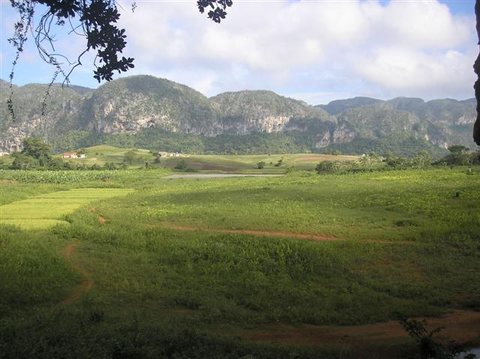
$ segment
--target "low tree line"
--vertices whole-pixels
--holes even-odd
[[[459,145],[454,145],[448,148],[449,153],[441,159],[434,161],[428,151],[421,151],[414,156],[406,157],[389,153],[382,156],[372,153],[362,155],[358,161],[321,161],[314,169],[319,173],[335,173],[358,172],[395,169],[424,168],[432,166],[467,166],[480,165],[480,152],[473,152],[466,147]],[[101,166],[97,164],[88,166],[84,163],[74,163],[52,156],[52,148],[41,139],[32,137],[24,139],[22,152],[12,153],[13,162],[9,165],[0,163],[0,167],[18,170],[40,169],[57,170],[84,170],[88,169],[95,170],[105,169],[110,170],[124,169],[134,165],[146,168],[157,167],[163,162],[159,153],[151,151],[152,158],[147,158],[133,150],[126,151],[121,162],[107,162]],[[178,161],[175,170],[187,170],[185,161]],[[257,169],[262,169],[267,165],[263,160],[256,164]],[[284,166],[283,157],[273,166],[278,167]]]
[[[357,172],[394,169],[404,169],[415,168],[419,169],[434,166],[467,166],[480,165],[480,152],[472,152],[466,147],[459,145],[453,145],[448,148],[449,153],[441,159],[434,161],[431,156],[427,151],[422,151],[411,157],[407,157],[391,154],[380,156],[374,153],[364,155],[357,161],[323,161],[318,164],[315,169],[318,173],[334,173]]]
[[[84,163],[74,163],[66,161],[61,158],[52,156],[52,150],[51,146],[45,143],[42,139],[34,137],[30,137],[23,140],[22,145],[23,149],[19,152],[14,152],[11,156],[13,160],[10,164],[6,164],[5,161],[0,161],[0,168],[18,170],[31,170],[35,169],[54,170],[112,170],[125,169],[133,165],[139,165],[148,169],[151,165],[150,161],[132,150],[128,151],[124,154],[122,162],[107,162],[101,165],[95,163],[89,166]],[[152,156],[152,165],[157,166],[160,164],[160,158],[158,154],[151,152]],[[82,150],[76,152],[77,154],[86,153]]]

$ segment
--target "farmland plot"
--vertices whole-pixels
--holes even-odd
[[[26,229],[44,229],[56,224],[67,223],[65,216],[71,213],[92,201],[120,196],[133,192],[134,190],[118,188],[82,188],[43,194],[27,199],[0,206],[0,224],[5,224],[16,225]]]

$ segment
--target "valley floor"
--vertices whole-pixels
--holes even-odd
[[[301,170],[284,176],[187,179],[168,179],[169,170],[78,171],[0,171],[0,358],[9,358],[357,358],[416,358],[415,343],[398,323],[400,318],[428,318],[426,325],[429,330],[445,326],[438,336],[470,346],[480,345],[480,173],[462,168],[390,171],[323,176]]]

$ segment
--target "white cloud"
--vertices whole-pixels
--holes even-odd
[[[210,96],[223,91],[266,88],[291,96],[303,94],[305,100],[333,98],[347,94],[383,97],[398,95],[432,97],[465,97],[474,95],[471,90],[474,79],[472,66],[477,53],[473,12],[471,16],[453,16],[448,7],[435,0],[392,0],[385,6],[378,0],[320,1],[304,0],[297,1],[283,0],[236,0],[223,23],[217,24],[199,14],[194,1],[181,1],[137,0],[138,7],[133,14],[125,4],[120,25],[126,29],[128,45],[123,55],[134,57],[136,68],[127,74],[147,73],[187,84]],[[67,43],[67,52],[72,54],[72,48],[82,48],[76,40]],[[77,72],[92,71],[91,67]]]
[[[412,1],[392,0],[388,6],[381,12],[381,16],[376,24],[377,30],[383,32],[386,36],[388,41],[397,44],[401,44],[408,47],[423,48],[447,49],[461,44],[468,41],[473,29],[470,23],[452,17],[447,6],[431,0],[418,0]]]
[[[400,93],[405,95],[421,93],[428,97],[444,94],[454,97],[463,97],[474,79],[471,70],[474,39],[473,17],[454,17],[446,6],[434,0],[394,1],[382,6],[378,0],[326,1],[279,1],[253,1],[235,2],[226,19],[219,26],[202,16],[190,2],[140,2],[136,12],[123,14],[122,24],[127,29],[129,52],[135,54],[137,66],[147,67],[155,74],[164,76],[168,74],[191,85],[196,85],[212,96],[212,91],[223,91],[241,88],[277,88],[287,92],[291,83],[296,83],[292,93],[332,93],[333,87],[342,93],[352,93],[345,88],[355,82],[359,91],[373,93],[374,87],[379,95]],[[303,72],[324,79],[330,77],[325,88],[325,82],[318,83],[316,89],[311,80],[305,79],[305,89],[300,89],[298,78]],[[344,89],[339,89],[340,84],[332,85],[335,80],[344,81]]]
[[[417,52],[410,49],[391,47],[377,50],[363,57],[357,64],[357,72],[367,80],[392,91],[396,91],[403,94],[408,92],[428,94],[433,88],[438,94],[447,89],[454,91],[461,91],[465,84],[471,88],[474,78],[472,67],[472,58],[455,50],[449,50],[444,52],[432,53]]]

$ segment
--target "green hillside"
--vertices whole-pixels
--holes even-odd
[[[10,151],[19,147],[25,137],[35,135],[45,138],[58,152],[71,149],[106,144],[128,148],[144,148],[154,151],[211,154],[258,154],[262,153],[337,152],[356,154],[374,152],[410,155],[419,150],[426,150],[434,155],[443,153],[448,146],[457,144],[476,149],[472,139],[472,127],[476,116],[474,100],[439,99],[426,102],[421,99],[401,97],[386,101],[363,97],[333,101],[328,105],[315,106],[268,91],[250,91],[228,92],[209,98],[187,86],[151,76],[139,75],[111,81],[95,90],[75,86],[67,87],[32,84],[14,88],[13,102],[16,120],[12,121],[6,106],[10,91],[6,82],[1,82],[0,107],[0,151]]]

